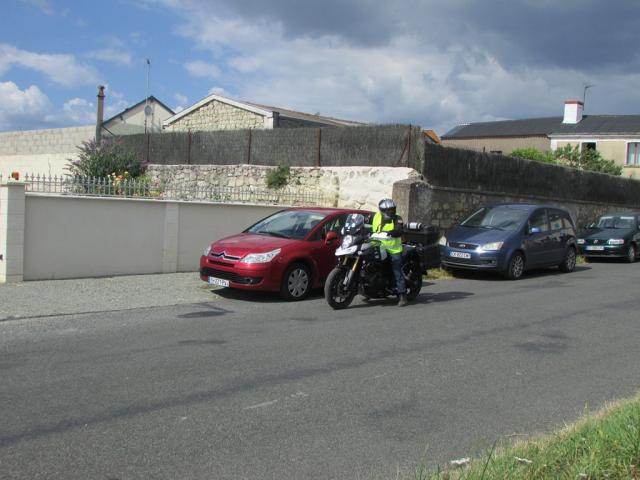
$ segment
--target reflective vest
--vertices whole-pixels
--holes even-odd
[[[388,253],[393,254],[402,253],[403,248],[401,237],[391,237],[386,240],[378,240]],[[374,216],[372,224],[372,229],[373,233],[390,232],[394,230],[394,221],[382,224],[382,214],[378,211]]]

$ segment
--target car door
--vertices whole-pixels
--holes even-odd
[[[565,246],[568,239],[568,234],[564,227],[563,216],[561,211],[553,209],[548,209],[549,233],[549,257],[547,258],[545,263],[550,264],[558,264],[563,260],[565,253]]]
[[[319,277],[322,281],[326,278],[332,269],[336,266],[337,262],[335,255],[336,248],[340,245],[342,236],[341,230],[344,225],[348,213],[343,213],[330,218],[320,225],[309,240],[310,244],[310,252],[317,269]],[[326,237],[329,232],[335,232],[339,237],[334,240],[327,243]]]
[[[527,226],[526,236],[524,241],[528,267],[538,267],[544,265],[548,262],[549,255],[552,250],[547,213],[546,209],[542,208],[536,210],[530,215]]]

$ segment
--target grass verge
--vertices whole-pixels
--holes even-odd
[[[428,280],[441,280],[445,279],[446,280],[455,278],[450,272],[441,268],[436,269],[429,269],[427,273],[428,274],[423,277]]]
[[[430,480],[529,479],[543,480],[560,479],[609,479],[613,480],[632,479],[640,479],[640,395],[630,400],[621,401],[606,407],[596,414],[590,415],[554,434],[540,439],[521,442],[514,445],[492,450],[482,457],[472,461],[466,466],[445,472],[425,473],[423,469],[417,470],[415,478],[419,480]]]

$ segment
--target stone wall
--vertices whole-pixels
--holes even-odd
[[[418,179],[422,178],[415,170],[408,168],[370,167],[290,167],[289,187],[304,195],[306,193],[313,195],[320,193],[330,201],[326,206],[333,206],[351,208],[376,209],[378,203],[382,198],[391,197],[394,183],[407,179]],[[227,166],[215,165],[176,165],[172,166],[162,165],[150,165],[148,172],[152,179],[162,184],[165,188],[188,191],[199,188],[218,187],[227,187],[245,189],[266,189],[266,175],[273,167],[246,165]]]
[[[425,144],[425,155],[423,173],[424,181],[402,181],[394,185],[393,196],[399,206],[400,212],[407,218],[448,228],[480,206],[489,203],[516,202],[554,205],[569,209],[578,227],[591,222],[600,214],[613,210],[627,210],[640,209],[640,182],[626,178],[585,171],[527,160]]]
[[[187,114],[176,121],[166,128],[167,131],[178,132],[212,130],[264,129],[264,117],[255,113],[214,100]]]

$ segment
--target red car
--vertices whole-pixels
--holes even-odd
[[[369,217],[372,212],[350,209],[305,208],[293,208],[280,211],[258,222],[243,232],[217,241],[206,249],[200,260],[200,278],[210,284],[240,289],[279,292],[286,300],[300,300],[306,297],[312,288],[320,287],[337,262],[334,252],[340,244],[341,231],[348,213],[361,213]]]

